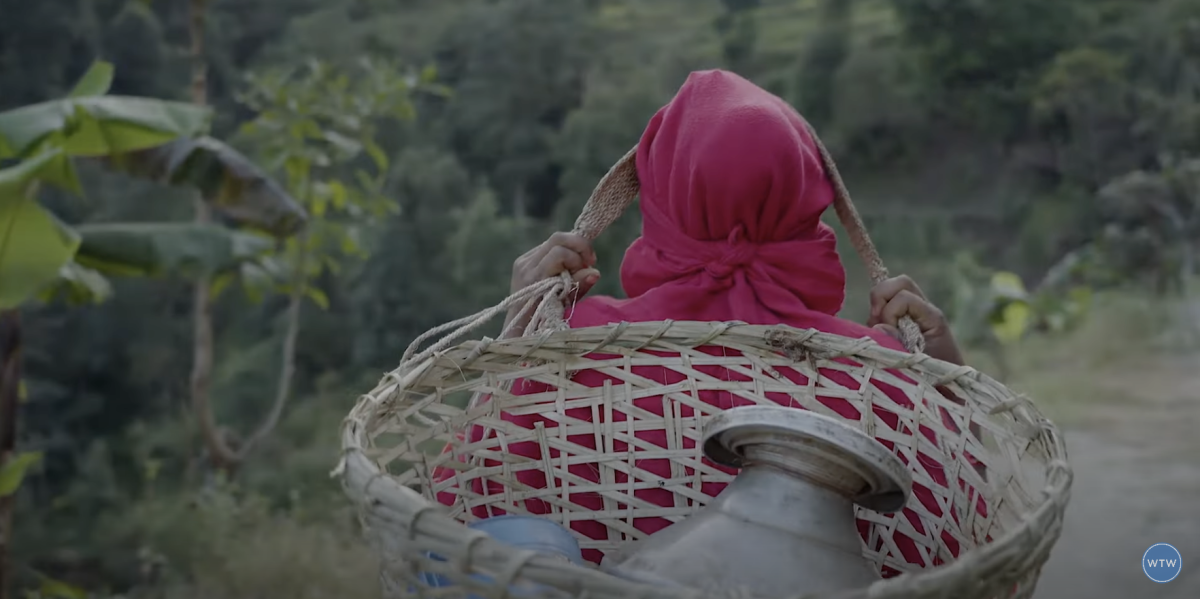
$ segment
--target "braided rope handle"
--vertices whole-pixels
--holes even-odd
[[[474,315],[437,327],[414,340],[402,359],[402,363],[416,362],[448,347],[453,341],[478,328],[497,315],[505,313],[514,306],[521,305],[524,314],[534,310],[525,334],[543,334],[567,328],[564,318],[564,305],[573,287],[570,276],[565,274],[541,281],[511,295],[498,305]],[[573,232],[593,241],[617,220],[639,195],[640,189],[636,168],[636,146],[624,155],[600,180],[574,224]],[[819,153],[821,161],[834,188],[834,208],[857,253],[864,263],[873,284],[877,284],[889,278],[889,273],[867,231],[832,157],[811,126],[806,121],[806,128]],[[918,353],[924,352],[924,339],[916,323],[906,315],[899,322],[902,343],[909,352]],[[452,331],[430,347],[416,355],[419,344],[445,331]]]

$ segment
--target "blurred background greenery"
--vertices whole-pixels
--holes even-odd
[[[1118,359],[1193,350],[1196,307],[1189,299],[1200,187],[1200,0],[210,0],[202,30],[213,138],[223,140],[272,177],[263,188],[305,209],[308,227],[198,273],[183,267],[201,258],[165,240],[139,272],[118,272],[98,257],[105,223],[191,223],[193,187],[215,202],[238,196],[226,183],[130,175],[129,169],[79,162],[81,197],[48,187],[37,198],[64,223],[84,232],[74,280],[107,275],[82,298],[46,293],[21,304],[23,371],[15,455],[37,455],[11,498],[10,591],[51,597],[106,596],[225,599],[377,596],[377,574],[338,486],[327,475],[338,458],[337,428],[356,398],[397,362],[409,341],[429,328],[493,304],[507,295],[511,260],[553,231],[568,229],[594,185],[693,69],[731,68],[789,101],[813,122],[829,145],[892,272],[911,274],[950,316],[975,365],[1032,393],[1054,417],[1068,421],[1084,402],[1114,401],[1088,375]],[[0,111],[67,96],[98,58],[112,64],[111,94],[188,101],[197,49],[188,31],[196,0],[0,0]],[[620,294],[617,273],[621,252],[639,229],[632,213],[598,241],[603,293]],[[865,317],[867,281],[848,244],[843,253],[851,278],[845,317]],[[194,337],[197,297],[210,306],[211,346]],[[251,235],[245,219],[214,209],[222,227]]]

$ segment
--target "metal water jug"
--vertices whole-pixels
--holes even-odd
[[[718,591],[741,592],[759,596],[801,596],[807,593],[866,587],[880,578],[878,567],[863,558],[853,504],[888,514],[904,507],[912,486],[911,475],[901,460],[878,441],[838,420],[802,410],[780,407],[753,406],[731,409],[712,418],[704,428],[703,453],[715,463],[742,469],[734,481],[703,510],[606,558],[601,568],[616,576],[648,583]]]

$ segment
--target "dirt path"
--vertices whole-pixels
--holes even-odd
[[[1076,475],[1064,531],[1039,584],[1037,599],[1200,599],[1200,357],[1159,366],[1148,383],[1144,372],[1137,382],[1126,380],[1105,381],[1105,386],[1115,388],[1129,400],[1117,405],[1096,406],[1077,422],[1065,426],[1070,458]],[[1172,543],[1181,553],[1183,569],[1178,578],[1166,584],[1153,583],[1144,575],[1139,561],[1148,547],[1159,542]]]

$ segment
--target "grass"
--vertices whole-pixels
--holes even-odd
[[[1097,297],[1090,316],[1079,329],[1061,336],[1030,338],[1010,353],[1011,380],[1005,382],[1013,389],[1027,394],[1049,418],[1067,427],[1085,423],[1092,407],[1154,400],[1154,394],[1168,393],[1171,386],[1181,384],[1179,371],[1173,368],[1173,359],[1195,353],[1198,348],[1194,339],[1183,334],[1189,330],[1186,322],[1180,322],[1180,302],[1159,300],[1126,292],[1103,294]],[[983,352],[971,352],[970,361],[983,372],[996,372],[994,362]],[[1146,380],[1156,380],[1157,388],[1151,388],[1140,383]]]
[[[173,599],[245,599],[266,597],[364,599],[378,597],[378,571],[374,556],[362,542],[350,514],[343,511],[313,520],[286,510],[273,510],[257,497],[239,497],[234,493],[222,490],[187,500],[178,497],[138,504],[104,530],[112,538],[130,537],[140,540],[139,550],[144,583],[130,597]]]

